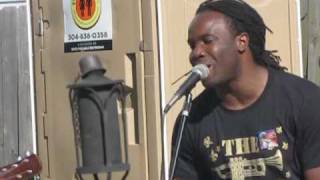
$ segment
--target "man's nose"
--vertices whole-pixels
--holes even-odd
[[[199,43],[196,45],[195,46],[190,53],[190,61],[192,65],[197,64],[197,61],[203,57],[205,56],[206,52],[204,46],[203,48],[203,44]]]

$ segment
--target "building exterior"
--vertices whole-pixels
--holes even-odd
[[[135,180],[161,179],[162,147],[161,134],[161,110],[170,97],[182,82],[171,84],[190,69],[188,58],[189,49],[186,42],[188,25],[192,18],[197,7],[202,0],[175,1],[169,0],[104,0],[93,0],[88,4],[81,6],[80,0],[0,0],[0,20],[1,24],[0,39],[1,43],[0,66],[1,71],[0,86],[0,138],[1,142],[0,151],[0,164],[4,165],[14,161],[18,156],[22,156],[27,151],[36,152],[41,159],[43,166],[40,177],[45,180],[66,180],[75,179],[76,155],[72,117],[67,85],[73,83],[79,75],[79,59],[86,55],[98,55],[107,71],[105,75],[113,79],[123,79],[126,85],[133,89],[125,108],[127,114],[129,158],[131,169],[127,178]],[[268,34],[267,48],[271,50],[277,49],[284,65],[293,73],[303,77],[305,70],[303,70],[300,16],[300,1],[294,0],[246,0],[251,4],[262,14],[268,27],[272,29],[275,34]],[[166,116],[168,138],[169,142],[175,118],[181,108],[181,101]],[[96,19],[91,22],[89,16],[83,24],[81,19],[75,20],[75,13],[91,13]],[[112,173],[112,179],[119,179],[123,176],[123,172]],[[307,52],[312,53],[319,52],[319,43],[313,45],[314,50]],[[101,31],[104,43],[95,39]],[[196,95],[203,88],[199,86],[192,92]],[[314,37],[320,35],[310,28]],[[94,7],[92,12],[87,11],[89,7]],[[101,50],[99,42],[105,45]],[[94,15],[101,8],[100,14]],[[105,179],[106,174],[99,175]],[[92,179],[91,175],[84,178]],[[74,3],[80,3],[76,7]],[[169,143],[166,149],[170,149]]]

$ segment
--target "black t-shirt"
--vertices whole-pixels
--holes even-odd
[[[238,180],[261,179],[303,179],[303,172],[308,169],[315,167],[320,166],[320,89],[312,83],[296,76],[280,71],[272,69],[268,69],[269,73],[267,85],[262,94],[257,101],[245,109],[233,111],[224,108],[220,103],[220,101],[213,89],[207,89],[198,96],[193,102],[189,118],[186,122],[175,172],[175,177],[180,177],[183,179],[199,179],[203,180],[214,179],[229,179]],[[175,142],[179,121],[177,121],[173,137],[173,142]]]

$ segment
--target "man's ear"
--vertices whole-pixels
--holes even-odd
[[[249,35],[246,33],[244,32],[238,35],[237,36],[237,43],[238,51],[241,53],[245,52],[248,48],[249,44]]]

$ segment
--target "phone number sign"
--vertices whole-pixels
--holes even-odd
[[[63,0],[64,10],[64,51],[67,52],[91,51],[106,50],[112,50],[112,17],[111,0]]]

